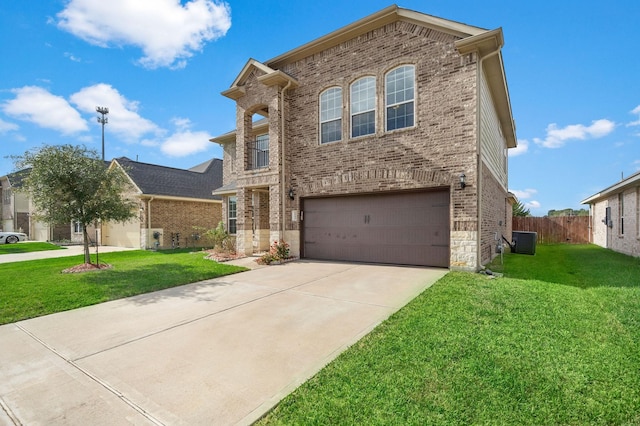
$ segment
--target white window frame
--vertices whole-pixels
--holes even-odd
[[[376,105],[377,101],[376,90],[376,78],[372,76],[365,76],[353,82],[350,87],[350,132],[351,138],[355,138],[375,134],[376,130]],[[361,133],[355,134],[355,129],[362,126],[354,126],[354,119],[365,116],[373,116],[373,129],[365,133]],[[364,125],[368,127],[372,123],[368,122]]]
[[[385,74],[385,131],[392,131],[415,127],[416,119],[416,108],[415,104],[416,100],[416,69],[415,65],[409,64],[405,64],[394,68]],[[412,124],[390,129],[389,122],[389,111],[412,103]],[[411,93],[410,98],[406,96],[407,88],[405,82],[407,81],[406,77],[401,80],[395,78],[394,83],[402,82],[402,86],[401,90],[397,90],[395,83],[393,92],[389,91],[391,85],[389,80],[391,76],[403,69],[411,69],[413,74],[411,80]],[[398,98],[400,93],[402,93],[399,101]],[[389,98],[393,95],[393,99]]]
[[[320,144],[323,144],[340,141],[342,140],[342,120],[343,102],[342,87],[335,86],[327,89],[322,92],[319,97],[319,138]],[[325,141],[325,134],[328,135],[333,133],[337,128],[339,136],[338,138],[331,138],[327,137]],[[330,127],[324,125],[330,125],[332,124],[335,126],[329,131],[325,132],[324,127]]]
[[[234,235],[237,233],[237,196],[229,196],[227,202],[227,233]],[[233,202],[233,210],[231,206]]]

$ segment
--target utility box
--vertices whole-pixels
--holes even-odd
[[[535,255],[536,246],[537,240],[537,232],[513,231],[512,234],[512,252],[514,253]]]

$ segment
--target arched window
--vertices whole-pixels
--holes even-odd
[[[411,65],[405,65],[394,69],[387,74],[385,80],[386,131],[414,126],[415,121],[414,112],[415,107],[414,103],[415,93],[415,67]]]
[[[376,85],[374,77],[364,77],[354,82],[351,86],[351,137],[356,137],[375,133],[375,111]]]
[[[338,87],[332,87],[321,93],[320,98],[320,143],[326,143],[342,140],[342,89]]]

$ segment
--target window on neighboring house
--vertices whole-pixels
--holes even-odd
[[[619,212],[619,235],[624,235],[624,195],[625,194],[622,193],[618,194],[618,198],[619,204],[618,202]]]
[[[74,221],[73,224],[73,232],[77,234],[83,232],[83,228],[81,222],[79,221]]]
[[[230,196],[228,199],[228,208],[227,212],[228,222],[228,228],[227,230],[229,234],[236,234],[237,229],[236,225],[237,215],[237,196]]]
[[[391,71],[386,75],[385,84],[386,129],[388,131],[414,126],[415,121],[414,114],[414,101],[415,95],[414,91],[415,83],[415,67],[411,65],[404,65]]]
[[[320,141],[322,144],[342,140],[342,89],[337,87],[326,89],[320,96]]]
[[[351,86],[351,137],[357,137],[375,133],[375,111],[376,85],[374,77],[364,77],[354,82]]]

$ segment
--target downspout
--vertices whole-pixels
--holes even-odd
[[[476,102],[476,123],[478,131],[477,132],[477,162],[476,166],[477,194],[477,225],[478,233],[477,237],[476,262],[476,269],[480,268],[482,261],[481,245],[482,231],[482,188],[481,165],[481,138],[482,134],[481,117],[481,81],[484,76],[483,67],[483,62],[487,59],[499,54],[501,50],[501,45],[496,50],[480,58],[478,62],[478,80]],[[476,51],[479,57],[479,51]]]
[[[151,240],[151,211],[151,203],[154,199],[153,195],[147,202],[147,230],[148,228],[147,235],[147,248],[150,248]]]
[[[286,217],[285,213],[286,209],[286,200],[285,196],[286,192],[285,178],[286,152],[285,123],[284,104],[284,97],[286,90],[288,90],[292,84],[292,81],[288,81],[287,85],[282,89],[280,97],[280,102],[281,126],[280,131],[282,155],[281,178],[281,191],[280,196],[281,196],[282,218],[281,216],[282,222],[280,234],[280,240],[284,240],[284,234],[286,222]]]

